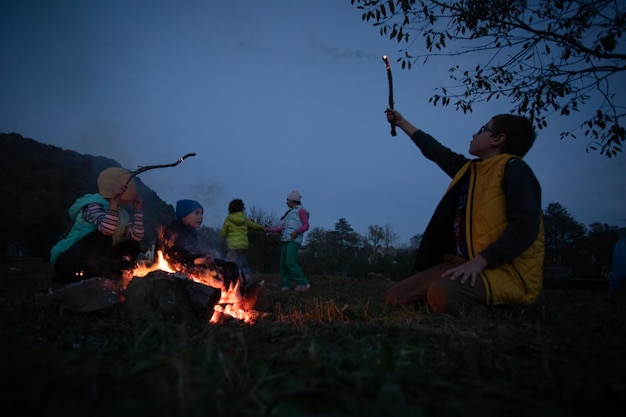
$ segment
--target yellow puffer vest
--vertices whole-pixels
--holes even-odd
[[[483,161],[469,161],[455,176],[448,189],[458,182],[469,169],[470,173],[466,213],[466,238],[470,258],[474,257],[502,234],[507,225],[506,212],[506,199],[501,186],[506,165],[509,160],[517,157],[507,154],[502,154]],[[510,262],[505,262],[495,268],[487,268],[480,274],[486,288],[486,299],[488,305],[524,303],[532,303],[538,296],[542,288],[542,272],[544,257],[544,235],[543,222],[541,221],[537,237],[530,247]]]

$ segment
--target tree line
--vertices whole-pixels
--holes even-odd
[[[69,231],[71,224],[66,211],[76,198],[88,192],[97,192],[96,184],[97,176],[102,169],[120,164],[108,158],[86,155],[39,143],[16,134],[0,134],[0,192],[4,198],[0,209],[0,245],[3,259],[13,257],[34,257],[48,260],[50,248]],[[371,273],[381,274],[393,280],[405,278],[412,273],[415,255],[422,233],[415,233],[409,244],[397,245],[398,236],[390,225],[370,225],[365,237],[354,231],[347,218],[338,218],[332,230],[314,227],[306,233],[299,260],[306,273],[365,277]],[[546,253],[545,266],[573,268],[577,276],[589,278],[604,278],[611,271],[613,247],[618,238],[617,226],[595,223],[587,227],[580,223],[559,203],[552,202],[543,211]],[[146,234],[142,245],[145,252],[156,242],[159,230],[175,218],[174,209],[160,198],[136,176],[137,189],[145,201],[144,215]],[[280,235],[260,232],[250,232],[249,264],[253,270],[264,273],[276,273],[279,267]],[[219,228],[203,226],[199,229],[200,240],[210,253],[219,256],[225,253],[225,243],[219,236]],[[253,221],[265,225],[279,223],[274,215],[255,207],[250,207],[247,214]]]
[[[381,274],[393,280],[405,279],[412,273],[416,252],[422,237],[421,233],[414,235],[409,245],[396,246],[397,235],[391,226],[370,225],[365,236],[356,233],[346,218],[339,218],[332,230],[314,226],[307,234],[299,259],[302,267],[307,273],[364,277],[371,273]],[[545,235],[545,257],[544,266],[568,268],[572,269],[576,277],[590,279],[605,279],[611,271],[613,248],[618,239],[618,226],[595,222],[587,227],[580,223],[560,203],[552,202],[542,211]],[[261,232],[253,232],[250,236],[250,263],[253,269],[265,272],[274,272],[278,270],[278,255],[280,251],[280,244],[278,236],[266,235]],[[253,220],[262,224],[271,224],[275,221],[260,210],[253,208],[250,213]],[[208,233],[219,234],[218,230]]]

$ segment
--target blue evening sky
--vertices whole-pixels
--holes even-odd
[[[83,153],[110,157],[132,171],[140,165],[167,164],[192,151],[198,154],[174,168],[144,172],[140,178],[170,205],[183,198],[197,199],[205,208],[205,226],[220,226],[227,213],[228,202],[233,198],[279,217],[284,212],[286,195],[295,188],[303,195],[303,204],[311,213],[311,226],[332,230],[339,218],[346,218],[355,231],[365,236],[369,226],[390,224],[403,243],[423,231],[449,180],[432,162],[428,161],[401,131],[392,138],[384,114],[388,97],[387,77],[381,55],[390,55],[394,79],[396,108],[410,121],[454,150],[466,154],[472,134],[493,115],[510,110],[510,103],[503,101],[477,106],[470,115],[428,104],[435,88],[447,83],[450,60],[431,59],[427,65],[403,71],[396,60],[400,55],[398,42],[381,37],[374,26],[361,20],[361,12],[347,0],[271,0],[263,1],[139,0],[117,1],[79,0],[14,1],[0,4],[0,133],[14,132],[38,141]],[[543,207],[558,201],[581,223],[601,222],[622,227],[626,225],[626,173],[623,154],[609,160],[598,153],[586,153],[587,138],[560,141],[559,134],[566,126],[579,125],[580,119],[555,117],[548,129],[541,130],[535,145],[526,158],[543,186]],[[614,91],[624,91],[624,78]]]

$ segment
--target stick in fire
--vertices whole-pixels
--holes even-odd
[[[191,157],[196,155],[196,153],[190,153],[180,158],[176,162],[169,164],[155,165],[145,166],[141,166],[136,170],[132,172],[129,178],[126,183],[127,186],[130,180],[139,174],[148,170],[156,169],[161,168],[172,167],[177,165],[187,158]]]
[[[386,67],[388,80],[389,90],[389,108],[394,109],[393,89],[393,85],[392,74],[389,61],[388,56],[384,55],[382,58],[385,63]],[[391,135],[396,137],[396,128],[395,121],[391,121]]]

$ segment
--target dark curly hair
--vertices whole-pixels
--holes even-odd
[[[244,202],[240,199],[233,199],[229,204],[228,211],[229,209],[229,213],[233,213],[241,211],[244,211]]]

